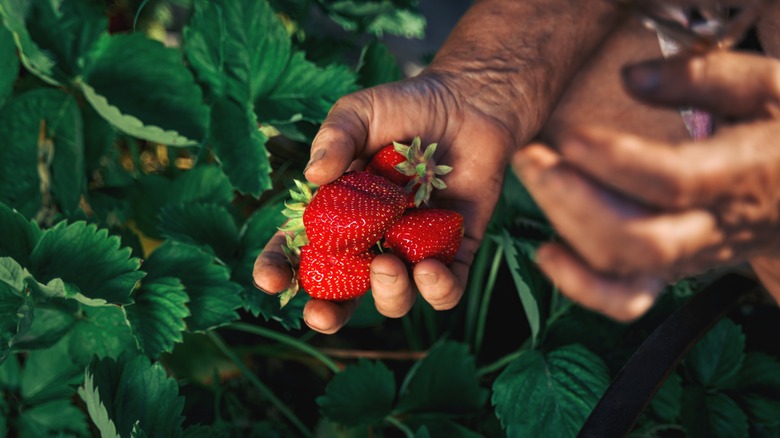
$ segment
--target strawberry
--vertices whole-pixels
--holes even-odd
[[[406,191],[412,193],[409,207],[416,207],[428,201],[433,188],[444,189],[447,185],[437,176],[446,174],[453,170],[450,166],[436,165],[433,156],[437,147],[436,143],[431,144],[422,150],[420,137],[415,137],[410,146],[396,142],[383,148],[373,156],[365,171],[382,176],[400,186],[404,187]]]
[[[362,295],[370,289],[370,275],[369,266],[375,255],[368,252],[355,255],[343,254],[331,254],[322,252],[310,245],[306,245],[300,249],[299,283],[302,288],[314,298],[335,301],[345,301]]]
[[[449,210],[431,208],[429,209],[413,209],[409,210],[391,226],[385,235],[384,246],[404,260],[410,263],[415,264],[427,258],[435,258],[446,264],[451,263],[460,246],[464,232],[463,223],[463,217],[457,212]]]
[[[366,252],[370,247],[377,243],[388,228],[403,212],[406,206],[406,196],[401,188],[382,177],[362,171],[347,173],[331,183],[321,186],[311,200],[302,215],[304,228],[309,244],[322,252],[337,254],[358,254]]]

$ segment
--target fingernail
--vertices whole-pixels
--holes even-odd
[[[418,274],[414,276],[418,284],[423,285],[432,285],[437,283],[438,279],[438,275],[431,273],[426,273],[422,274]]]
[[[375,272],[371,271],[373,276],[379,283],[387,285],[392,285],[397,281],[398,277],[397,275],[393,275],[384,273]]]
[[[658,61],[649,61],[643,63],[624,67],[621,72],[623,81],[629,90],[639,94],[647,94],[655,91],[661,86],[661,76],[660,65]]]
[[[323,158],[325,154],[325,149],[319,149],[312,155],[305,169],[304,168],[304,173],[316,162]]]

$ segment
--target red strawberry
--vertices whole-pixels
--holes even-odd
[[[446,174],[453,170],[450,166],[436,165],[433,156],[437,147],[436,143],[431,144],[422,150],[420,137],[415,137],[410,146],[395,142],[384,147],[373,156],[366,169],[367,171],[381,176],[405,188],[406,191],[412,193],[410,197],[410,207],[415,207],[427,202],[433,188],[444,189],[447,185],[437,176]]]
[[[368,252],[356,255],[323,253],[309,245],[301,248],[300,254],[299,279],[301,287],[314,298],[335,301],[344,301],[362,295],[370,289],[370,275],[369,266],[375,255]]]
[[[382,177],[365,172],[348,172],[335,181],[320,187],[303,213],[303,223],[309,244],[322,252],[337,254],[358,254],[366,252],[370,247],[377,243],[388,228],[403,212],[406,206],[406,196],[401,188]]]
[[[404,188],[408,183],[414,179],[414,175],[407,175],[396,169],[396,166],[407,161],[407,158],[396,150],[393,143],[384,147],[374,155],[366,168],[366,171],[381,176]]]
[[[432,209],[415,209],[409,210],[391,226],[385,236],[384,246],[390,249],[401,258],[410,263],[415,264],[427,258],[435,258],[446,264],[451,263],[460,246],[464,232],[463,223],[463,218],[458,212],[447,210],[430,208]]]

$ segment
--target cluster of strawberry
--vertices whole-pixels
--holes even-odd
[[[435,258],[446,264],[451,263],[460,246],[463,234],[463,217],[455,211],[421,207],[428,199],[433,188],[442,189],[447,185],[438,177],[452,171],[449,166],[435,165],[432,158],[437,144],[432,144],[422,151],[420,138],[416,137],[410,146],[396,143],[385,147],[373,157],[365,171],[348,172],[333,182],[322,186],[314,194],[306,184],[296,181],[297,189],[291,191],[293,202],[287,204],[285,214],[289,219],[283,230],[287,236],[286,254],[298,268],[293,285],[282,298],[283,305],[300,287],[315,298],[337,301],[344,301],[364,294],[370,287],[369,267],[377,252],[387,248],[411,265],[428,258]]]

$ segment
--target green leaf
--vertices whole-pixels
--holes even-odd
[[[15,348],[20,350],[48,348],[52,346],[65,336],[75,324],[77,320],[74,314],[53,303],[38,303],[35,307],[33,321],[31,326],[27,332],[17,337],[15,343]]]
[[[777,414],[780,410],[780,363],[775,358],[759,352],[748,352],[738,374],[733,380],[733,385],[728,392],[748,415],[753,422],[771,425],[780,425],[780,418]]]
[[[93,360],[85,374],[84,386],[79,389],[79,394],[87,405],[89,414],[95,424],[110,437],[115,435],[111,429],[112,424],[116,429],[116,435],[124,437],[130,435],[136,423],[147,436],[173,437],[182,436],[182,411],[185,399],[178,396],[178,386],[175,380],[167,376],[164,368],[158,363],[151,364],[145,356],[129,356],[125,355],[117,360],[111,359]]]
[[[40,214],[44,218],[52,213],[54,201],[64,213],[69,214],[76,210],[81,196],[86,188],[83,158],[82,120],[75,99],[59,90],[39,88],[12,98],[0,111],[0,137],[4,144],[0,151],[0,186],[4,187],[0,195],[0,201],[18,210],[27,218]]]
[[[338,98],[356,90],[354,73],[345,66],[341,65],[332,65],[321,68],[307,60],[302,52],[296,52],[292,56],[283,76],[271,91],[266,95],[261,96],[255,101],[254,109],[260,120],[264,122],[289,122],[303,120],[314,122],[321,122]]]
[[[424,38],[426,20],[412,6],[416,6],[417,1],[395,0],[382,0],[369,2],[354,0],[318,0],[329,13],[329,17],[348,31],[367,32],[380,36],[386,33],[402,36],[408,38]]]
[[[90,106],[86,105],[82,107],[82,117],[84,124],[84,136],[85,168],[88,175],[94,175],[95,172],[102,171],[101,176],[105,185],[109,187],[114,186],[111,175],[105,175],[106,171],[104,167],[104,162],[110,160],[115,161],[109,164],[115,166],[120,165],[117,149],[113,147],[117,136],[117,131]]]
[[[145,262],[144,267],[148,274],[147,281],[152,281],[165,277],[175,277],[181,280],[190,299],[188,306],[191,316],[185,320],[190,331],[203,331],[227,324],[239,318],[236,310],[242,305],[241,286],[230,281],[230,271],[225,267],[215,263],[214,256],[196,247],[189,245],[168,241],[155,250]]]
[[[175,179],[170,179],[157,175],[145,175],[140,178],[133,197],[132,211],[137,225],[146,235],[156,238],[161,237],[158,231],[158,216],[161,209],[166,205],[172,203],[179,203],[200,202],[227,205],[233,200],[234,194],[232,186],[228,179],[219,167],[211,165],[202,165],[177,175]]]
[[[64,340],[47,349],[30,351],[25,362],[20,383],[20,395],[27,405],[41,404],[47,401],[70,398],[75,392],[75,388],[83,372],[83,367],[75,363],[68,350],[68,340]]]
[[[144,274],[139,270],[140,260],[130,257],[131,250],[127,248],[120,248],[122,242],[118,236],[109,236],[107,229],[99,229],[94,225],[79,221],[69,225],[63,221],[44,233],[30,255],[30,270],[39,282],[46,282],[58,278],[77,286],[83,295],[89,298],[105,300],[110,303],[126,304],[131,302],[130,294]]]
[[[211,120],[210,143],[219,162],[234,186],[241,192],[257,197],[264,191],[270,189],[272,185],[270,174],[272,170],[269,159],[269,154],[265,147],[267,136],[258,129],[258,123],[250,104],[240,104],[229,98],[219,98],[211,106]]]
[[[529,281],[532,275],[529,267],[530,261],[525,257],[520,255],[512,237],[511,237],[506,229],[502,229],[502,245],[504,249],[506,261],[522,303],[526,318],[530,327],[533,341],[535,343],[541,331],[541,323],[539,303],[538,298],[529,285]]]
[[[270,295],[263,292],[252,286],[244,286],[245,291],[244,293],[245,297],[244,308],[255,316],[262,316],[266,321],[273,320],[279,322],[285,330],[300,329],[303,317],[303,310],[310,297],[304,293],[298,293],[282,308],[279,295]]]
[[[514,437],[575,436],[591,411],[609,384],[609,375],[606,366],[601,359],[580,345],[567,345],[546,354],[535,350],[526,351],[505,369],[494,382],[492,400],[496,413],[508,435]]]
[[[284,222],[285,218],[282,214],[284,208],[284,204],[280,202],[265,204],[255,211],[246,221],[240,232],[240,247],[242,252],[246,254],[255,250],[261,250],[276,232],[278,227]]]
[[[390,413],[395,396],[395,381],[393,373],[382,362],[372,362],[362,359],[355,364],[348,366],[345,370],[334,377],[325,389],[325,394],[317,398],[317,403],[327,418],[338,423],[348,426],[379,423]]]
[[[199,80],[213,96],[231,97],[241,104],[252,102],[259,96],[267,94],[283,75],[291,52],[291,41],[280,19],[265,0],[197,0],[194,5],[194,13],[184,31],[184,51]]]
[[[480,409],[487,399],[487,391],[480,387],[474,357],[470,355],[466,345],[449,341],[438,343],[430,349],[426,357],[414,365],[408,373],[402,386],[396,411],[406,413],[410,412],[427,413],[443,412],[454,414],[465,414],[474,412]]]
[[[685,360],[685,367],[692,379],[702,386],[707,387],[721,388],[726,387],[739,371],[744,359],[745,339],[740,327],[730,320],[724,319],[709,331],[692,349]]]
[[[90,0],[31,1],[19,0],[1,0],[0,5],[0,14],[8,27],[14,34],[25,67],[43,80],[52,84],[66,84],[76,77],[83,69],[85,56],[95,42],[107,30],[107,20],[98,2]]]
[[[5,100],[11,93],[15,82],[19,73],[19,59],[16,52],[16,47],[14,43],[13,36],[2,24],[2,20],[0,20],[0,108]]]
[[[373,40],[363,48],[358,64],[357,72],[358,74],[358,82],[362,87],[367,88],[386,83],[400,80],[403,76],[395,56],[389,51],[386,45],[377,40]]]
[[[682,423],[688,436],[692,438],[748,438],[748,417],[731,398],[722,393],[707,394],[702,388],[690,387],[684,390],[683,394]]]
[[[33,302],[30,296],[25,291],[22,278],[22,268],[11,258],[0,258],[0,364],[7,358],[15,344],[18,337],[28,331],[33,319]],[[12,286],[17,283],[22,283],[20,288]]]
[[[135,351],[137,347],[125,310],[117,306],[108,306],[104,307],[84,307],[83,316],[73,328],[67,338],[69,345],[69,352],[73,359],[80,365],[85,366],[95,354],[99,358],[107,357],[114,358],[118,357],[127,350]]]
[[[178,50],[165,47],[160,43],[138,33],[122,35],[105,35],[98,40],[90,53],[81,85],[86,98],[98,113],[121,131],[143,139],[168,145],[180,146],[200,143],[205,137],[208,124],[208,109],[203,101],[201,91],[190,72],[185,66]]]
[[[173,350],[174,344],[183,340],[182,333],[186,328],[185,319],[190,313],[186,306],[189,298],[181,281],[176,278],[164,277],[148,282],[144,282],[134,296],[135,304],[127,307],[128,318],[145,354],[151,358],[158,358],[162,352],[169,352]]]
[[[4,204],[0,202],[0,257],[11,257],[23,266],[29,266],[29,256],[42,234],[40,229],[36,223],[28,220],[18,212],[13,210]]]
[[[46,402],[23,410],[18,421],[19,438],[35,438],[47,436],[77,436],[86,437],[90,435],[86,417],[83,412],[67,399]]]
[[[682,398],[683,390],[681,377],[676,373],[669,376],[669,377],[652,400],[649,407],[650,410],[661,423],[672,424],[677,424],[680,415],[682,404]]]
[[[160,213],[160,232],[163,237],[196,246],[215,255],[222,261],[226,263],[236,259],[236,253],[239,243],[239,231],[234,217],[225,206],[216,204],[196,203],[189,203],[185,204],[171,204],[163,208]]]
[[[16,392],[20,386],[21,380],[21,368],[18,361],[15,356],[12,356],[0,365],[0,390],[5,390],[9,392]]]

